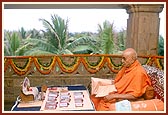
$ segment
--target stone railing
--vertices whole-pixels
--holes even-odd
[[[88,88],[89,90],[90,86],[90,83],[91,77],[108,78],[114,78],[116,74],[119,70],[121,67],[121,56],[119,55],[99,55],[95,54],[97,55],[65,55],[43,56],[27,56],[9,57],[5,56],[4,59],[4,74],[3,78],[4,82],[3,89],[4,87],[4,102],[14,102],[19,94],[20,94],[21,86],[21,82],[25,79],[23,78],[28,77],[30,81],[30,84],[32,87],[45,85],[50,86],[67,85],[82,84]],[[138,60],[140,61],[142,65],[149,65],[154,66],[160,69],[164,69],[164,57],[160,56],[138,56]]]

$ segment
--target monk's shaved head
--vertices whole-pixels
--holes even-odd
[[[135,50],[132,48],[127,48],[127,49],[123,51],[122,56],[123,60],[122,58],[122,61],[124,65],[124,66],[129,67],[133,62],[134,64],[134,62],[137,58],[137,54]]]
[[[126,48],[128,49],[124,50],[123,54],[127,55],[131,57],[132,57],[133,60],[136,60],[137,59],[137,55],[136,51],[132,48]]]

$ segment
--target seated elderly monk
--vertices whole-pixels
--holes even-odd
[[[107,95],[103,97],[95,97],[95,95],[91,95],[91,99],[95,106],[95,109],[98,111],[108,111],[111,104],[123,99],[132,100],[136,100],[144,94],[148,86],[151,86],[151,82],[149,78],[148,77],[146,72],[137,59],[137,54],[135,50],[131,48],[129,48],[122,52],[122,60],[123,66],[119,72],[118,73],[114,81],[114,84],[117,90],[117,92],[112,92]]]

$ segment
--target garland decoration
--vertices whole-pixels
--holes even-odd
[[[157,67],[157,68],[162,69],[163,69],[163,66],[159,58],[155,58],[155,63]]]
[[[69,73],[71,73],[75,71],[75,69],[76,71],[81,61],[81,57],[75,57],[75,59],[71,64],[67,64],[64,62],[63,61],[61,58],[62,57],[57,56],[57,60],[58,64],[62,71]]]
[[[7,69],[10,63],[9,64],[9,59],[5,58],[4,59],[4,71],[5,73]]]
[[[77,57],[76,56],[70,57],[68,58],[72,59],[73,57],[73,62],[72,60],[68,60],[68,62],[72,62],[70,63],[65,62],[63,58],[66,58],[64,57],[59,56],[58,58],[60,58],[62,64],[67,67],[71,67],[75,65],[77,62]]]
[[[151,57],[147,58],[146,62],[145,63],[145,64],[142,65],[152,65],[153,61],[152,63],[152,58]]]
[[[105,57],[104,56],[100,56],[98,61],[96,63],[90,62],[89,63],[88,57],[83,57],[84,60],[88,67],[93,69],[98,68],[102,65],[103,62]]]
[[[13,58],[9,57],[4,57],[4,72],[7,72],[10,64],[15,73],[19,74],[17,75],[22,75],[26,74],[31,66],[32,62],[34,62],[34,64],[38,71],[43,74],[48,74],[54,69],[52,68],[56,68],[56,62],[57,62],[59,67],[62,71],[67,73],[71,73],[77,70],[80,64],[81,63],[82,63],[86,70],[92,74],[94,74],[102,69],[106,62],[108,67],[112,72],[113,72],[117,73],[122,66],[122,64],[120,64],[116,65],[112,60],[113,56],[106,56],[102,55],[96,56],[100,58],[96,60],[98,61],[93,60],[96,62],[89,61],[89,57],[86,56],[88,55],[77,56],[79,55],[74,55],[72,56],[67,58],[72,58],[74,59],[67,62],[65,61],[64,60],[63,56],[54,56],[50,57],[51,59],[50,63],[45,64],[40,62],[40,60],[36,57],[28,57],[26,62],[23,67],[19,67],[15,62],[14,59],[20,59],[20,56],[19,58],[15,57]],[[152,66],[152,64],[155,64],[155,66],[162,70],[164,69],[164,65],[162,64],[161,59],[163,59],[163,57],[152,56],[144,57],[146,56],[140,58],[146,58],[145,64],[148,65]],[[24,55],[22,58],[25,59]],[[45,56],[44,58],[46,58]],[[23,61],[22,62],[23,64]]]
[[[32,62],[32,58],[30,56],[23,67],[18,67],[16,63],[15,63],[13,59],[9,59],[9,61],[11,65],[11,66],[15,72],[16,73],[20,75],[23,75],[27,73],[27,70],[28,72]]]
[[[99,63],[95,65],[96,66],[91,65],[87,59],[86,58],[82,58],[82,62],[84,65],[84,66],[88,72],[92,73],[92,74],[97,72],[103,67],[106,62],[106,57],[102,56],[101,56],[100,60],[96,63]]]
[[[117,73],[122,66],[122,64],[115,65],[111,58],[112,57],[108,57],[107,59],[108,65],[109,68],[112,72]]]
[[[34,57],[34,59],[33,57],[34,63],[39,72],[43,74],[49,74],[54,67],[56,62],[56,57],[54,57],[56,56],[52,57],[49,65],[48,65],[43,66],[45,65],[39,62],[41,61],[37,60],[39,59]]]

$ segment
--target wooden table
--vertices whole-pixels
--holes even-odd
[[[45,100],[40,103],[41,102],[35,102],[39,104],[38,106],[32,106],[34,107],[28,106],[29,107],[23,106],[25,107],[18,107],[19,103],[14,107],[12,111],[31,111],[50,112],[67,111],[95,111],[94,105],[92,103],[90,99],[89,93],[86,87],[82,85],[73,85],[69,86],[58,86],[57,85],[57,89],[64,87],[63,88],[67,87],[69,95],[70,95],[70,100],[68,104],[68,106],[64,106],[65,103],[60,102],[61,95],[60,91],[58,97],[57,96],[56,101],[57,105],[55,109],[52,108],[46,109],[45,106],[48,99],[48,94],[50,90],[51,92],[51,89],[56,88],[56,86],[49,87],[47,90]],[[82,105],[81,107],[81,103],[76,102],[75,98],[81,98],[81,96],[77,94],[81,93],[82,91],[83,96],[82,101],[83,99]],[[57,91],[59,91],[58,89]],[[75,96],[76,95],[78,96]],[[61,105],[63,106],[60,106]]]

